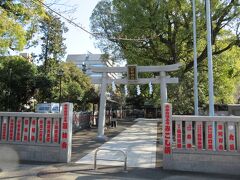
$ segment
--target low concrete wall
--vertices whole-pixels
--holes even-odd
[[[171,158],[165,159],[164,165],[164,169],[171,169],[185,171],[202,172],[227,174],[240,175],[239,168],[240,170],[240,155],[239,153],[235,153],[223,152],[224,153],[216,152],[218,153],[210,152],[194,152],[196,151],[190,152],[174,150],[173,150]]]
[[[172,109],[171,104],[165,104],[164,108],[163,121],[163,168],[165,169],[189,171],[218,173],[240,175],[240,117],[234,116],[216,116],[212,117],[206,116],[172,116]]]
[[[5,112],[0,112],[0,147],[7,147],[11,149],[17,153],[19,160],[39,161],[46,162],[71,162],[71,154],[72,132],[72,123],[73,105],[70,103],[62,103],[62,112],[58,114],[49,114],[51,113],[43,114],[39,113]]]

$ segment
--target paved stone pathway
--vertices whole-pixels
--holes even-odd
[[[127,154],[127,167],[138,167],[151,168],[155,168],[156,162],[156,150],[157,128],[157,120],[151,120],[139,118],[136,123],[122,132],[117,136],[111,139],[100,147],[101,148],[105,149],[124,150]],[[113,151],[98,151],[98,159],[122,160],[124,159],[122,153]],[[94,160],[94,154],[96,149],[90,153],[77,161],[75,163],[84,164],[93,164]],[[99,165],[103,165],[116,166],[123,165],[123,162],[113,161],[108,161],[98,160],[97,163]]]

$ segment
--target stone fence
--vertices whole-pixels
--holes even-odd
[[[71,153],[72,131],[72,123],[73,105],[70,103],[62,103],[62,112],[57,114],[49,113],[36,113],[14,112],[0,112],[0,147],[6,147],[10,148],[17,153],[19,160],[35,161],[48,162],[71,162]]]
[[[240,175],[240,116],[216,116],[212,117],[206,116],[172,116],[172,111],[171,104],[165,104],[163,118],[163,135],[164,149],[163,168],[168,169],[188,171],[209,172],[217,173],[234,174]]]

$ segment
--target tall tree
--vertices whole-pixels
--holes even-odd
[[[5,110],[9,109],[13,111],[17,111],[21,110],[31,97],[34,96],[35,90],[35,79],[37,71],[36,66],[29,62],[25,59],[23,57],[15,56],[10,56],[8,57],[1,57],[0,60],[0,90],[1,88],[0,95],[0,108],[1,110]]]
[[[124,57],[131,63],[166,64],[173,64],[177,62],[185,62],[185,71],[190,70],[193,66],[192,54],[192,10],[190,1],[182,0],[173,1],[163,0],[151,0],[147,1],[141,0],[125,0],[121,1],[113,0],[102,0],[96,6],[91,17],[91,23],[92,31],[99,35],[97,39],[99,40],[99,47],[108,51],[111,47],[119,49]],[[240,45],[239,34],[240,36],[239,22],[240,8],[237,0],[226,1],[212,0],[212,31],[213,55],[221,54],[235,45]],[[199,64],[207,57],[207,48],[206,37],[204,1],[197,2],[197,12],[198,42],[201,43],[198,50],[199,54],[198,59]],[[224,46],[219,46],[223,41],[228,43]]]
[[[38,73],[36,79],[36,88],[37,92],[35,98],[36,98],[38,102],[42,102],[46,101],[49,102],[53,102],[54,99],[53,88],[58,85],[57,76],[57,72],[59,68],[59,64],[55,63],[52,61],[51,62],[51,71],[50,71],[47,73],[45,72],[44,67],[43,65],[39,66],[38,67]]]
[[[120,1],[114,0],[103,0],[98,3],[93,12],[91,18],[91,25],[92,31],[96,33],[99,47],[107,53],[118,52],[120,56],[127,60],[128,64],[149,65],[162,65],[173,64],[180,62],[183,64],[182,69],[176,75],[180,77],[180,82],[179,87],[180,93],[175,89],[170,92],[169,96],[174,100],[184,98],[190,100],[186,101],[175,101],[181,103],[181,107],[185,113],[189,113],[193,111],[184,107],[184,103],[193,104],[193,81],[192,77],[193,59],[192,18],[192,10],[191,1],[185,0],[178,0],[174,1],[166,0],[124,0]],[[240,3],[236,0],[225,1],[217,0],[211,0],[212,20],[212,38],[214,62],[215,66],[220,66],[224,64],[225,70],[222,72],[228,72],[231,62],[223,59],[229,55],[223,53],[232,53],[231,49],[235,47],[239,49],[240,43],[240,27],[239,23],[240,11]],[[207,49],[205,17],[205,6],[204,1],[198,1],[196,9],[197,21],[197,31],[198,63],[199,71],[206,73],[206,65]],[[202,99],[203,103],[207,103],[206,99],[207,95],[207,84],[200,84],[200,96],[203,95]],[[207,78],[204,73],[204,78],[200,77],[200,82],[205,82]],[[225,76],[215,76],[218,80],[215,82],[221,82],[220,78],[225,78]],[[225,85],[221,92],[227,91],[228,87]],[[220,92],[220,86],[216,86],[216,92]],[[230,82],[229,87],[235,80],[229,78]],[[221,93],[226,96],[228,93]]]
[[[50,61],[51,59],[57,62],[60,62],[61,58],[63,58],[66,53],[66,47],[64,43],[65,38],[63,37],[63,33],[66,33],[68,29],[67,28],[64,23],[60,20],[60,18],[56,16],[49,12],[47,14],[48,16],[41,21],[41,23],[40,27],[42,35],[43,35],[41,39],[42,41],[42,54],[40,54],[40,60],[43,60],[45,69],[46,70],[51,67]]]
[[[25,0],[2,0],[0,3],[0,54],[4,54],[9,50],[14,50],[21,51],[27,45],[31,45],[34,34],[38,31],[38,20],[45,16],[45,11],[41,4],[35,1]]]
[[[36,80],[37,94],[36,99],[40,102],[46,101],[49,102],[57,102],[59,101],[60,93],[60,79],[61,81],[61,101],[64,102],[71,102],[75,104],[76,106],[75,107],[81,108],[86,105],[87,100],[84,98],[90,98],[90,94],[92,94],[88,92],[93,88],[91,84],[90,80],[75,64],[67,62],[63,62],[59,63],[55,63],[52,67],[51,72],[44,74],[42,70],[39,70],[39,73]],[[59,71],[62,70],[63,72],[60,77]],[[86,94],[88,94],[88,97],[86,97]]]

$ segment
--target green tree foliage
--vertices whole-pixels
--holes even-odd
[[[66,52],[66,48],[64,41],[63,33],[67,32],[67,29],[64,23],[56,16],[50,12],[46,12],[39,1],[25,0],[4,0],[0,2],[0,54],[4,54],[9,50],[23,50],[24,47],[34,45],[41,45],[42,49],[39,59],[43,61],[43,65],[36,67],[32,64],[28,67],[21,57],[2,57],[0,62],[1,68],[1,82],[0,87],[1,91],[0,104],[3,109],[1,110],[7,109],[8,99],[12,101],[16,99],[16,103],[11,102],[12,106],[12,110],[20,110],[26,104],[30,97],[34,96],[37,100],[37,102],[54,102],[54,101],[58,102],[59,96],[59,77],[57,74],[60,68],[64,69],[64,74],[62,78],[62,101],[68,101],[76,103],[81,103],[77,99],[83,99],[87,92],[90,93],[91,85],[89,80],[75,65],[67,63],[60,63]],[[41,41],[35,41],[37,32],[41,37]],[[11,75],[11,79],[9,79],[9,72]]]
[[[63,70],[63,74],[61,77],[61,96],[62,94],[61,101],[64,102],[72,102],[77,109],[82,109],[89,103],[86,98],[90,99],[92,87],[90,80],[75,64],[67,62],[63,62],[59,64],[57,63],[53,64],[51,70],[48,74],[39,73],[37,82],[36,83],[37,89],[38,87],[37,93],[38,91],[37,98],[38,102],[45,102],[43,101],[52,102],[59,102],[60,90],[60,81],[59,70]],[[44,68],[43,66],[40,68]],[[40,72],[42,72],[41,69]]]
[[[60,67],[61,67],[64,72],[63,79],[62,77],[63,85],[62,83],[63,96],[63,100],[66,101],[70,102],[74,102],[76,103],[78,99],[83,99],[84,96],[86,92],[88,92],[92,87],[90,80],[75,64],[67,62],[68,63],[62,63]]]
[[[38,20],[45,16],[44,10],[41,5],[33,1],[27,0],[2,0],[0,3],[0,54],[6,53],[9,49],[21,51],[27,45],[31,45],[29,44],[34,43],[30,40],[33,39],[34,34],[38,31]]]
[[[127,59],[129,63],[145,64],[173,64],[179,62],[184,62],[186,71],[190,70],[193,66],[192,54],[193,50],[192,43],[192,9],[190,1],[182,0],[173,1],[161,0],[151,0],[147,1],[141,0],[125,0],[121,1],[113,0],[102,0],[96,6],[91,17],[91,26],[94,33],[99,34],[99,46],[104,50],[111,50],[110,47],[120,49],[123,56]],[[235,45],[239,45],[239,24],[238,19],[240,15],[239,4],[235,1],[224,1],[212,0],[213,40],[213,55],[217,55],[229,49]],[[197,20],[199,49],[198,64],[206,59],[207,54],[206,33],[204,3],[205,2],[201,1],[197,3]],[[224,47],[219,45],[223,42],[227,42]],[[131,40],[124,40],[126,38]]]
[[[10,57],[1,57],[0,60],[0,90],[1,88],[0,95],[0,109],[3,110],[7,110],[8,108],[13,111],[18,111],[22,109],[23,109],[24,104],[27,104],[28,100],[34,95],[35,89],[35,78],[37,73],[37,69],[36,66],[30,63],[25,59],[21,57],[17,56],[12,56]]]
[[[0,90],[1,88],[0,97],[0,110],[9,110],[15,111],[24,110],[24,107],[33,96],[39,103],[46,101],[47,102],[59,102],[60,78],[57,72],[61,69],[64,71],[62,78],[61,76],[62,88],[62,97],[61,102],[73,102],[77,110],[86,109],[90,106],[88,104],[92,102],[92,98],[96,98],[96,94],[92,86],[89,78],[75,65],[71,63],[67,63],[63,62],[59,64],[58,63],[52,64],[52,68],[50,72],[46,74],[43,74],[41,69],[44,66],[37,67],[33,64],[29,62],[25,59],[19,56],[12,56],[8,57],[1,57],[0,62]]]
[[[42,42],[41,47],[42,45],[42,52],[40,55],[40,60],[42,60],[44,64],[45,70],[48,71],[50,67],[51,69],[51,64],[49,61],[53,60],[57,62],[58,62],[63,58],[66,53],[66,47],[64,43],[65,38],[63,37],[63,33],[66,33],[68,30],[64,23],[60,20],[60,18],[48,12],[46,17],[41,21],[40,27],[40,31],[42,34],[42,39],[41,37]]]
[[[36,80],[36,87],[37,89],[36,98],[38,102],[42,102],[46,101],[49,102],[53,102],[53,99],[56,99],[56,93],[54,96],[53,89],[56,85],[57,86],[58,83],[57,78],[57,73],[59,69],[59,64],[55,62],[57,61],[51,60],[50,59],[49,64],[51,64],[51,68],[48,73],[45,70],[44,65],[38,66],[38,72]]]
[[[47,101],[48,102],[52,102],[57,100],[59,96],[56,92],[59,83],[58,78],[58,72],[60,68],[60,63],[62,59],[66,53],[66,47],[64,43],[65,38],[63,37],[63,33],[67,32],[67,28],[66,28],[64,23],[56,16],[49,12],[48,12],[44,18],[40,21],[40,25],[41,43],[42,51],[40,55],[38,60],[42,61],[44,64],[38,67],[38,72],[37,87],[38,91],[37,96],[38,101],[41,102]]]
[[[124,0],[120,1],[116,0],[103,0],[98,3],[93,12],[91,18],[91,30],[97,34],[98,46],[104,51],[108,53],[114,53],[118,52],[119,56],[127,60],[128,64],[149,65],[161,65],[174,64],[180,62],[183,64],[182,69],[176,73],[170,74],[180,78],[179,88],[170,86],[169,93],[170,101],[176,103],[175,112],[188,114],[193,112],[193,60],[192,17],[192,8],[191,1],[183,0],[170,1],[168,0]],[[228,103],[233,102],[232,96],[234,89],[235,78],[231,78],[228,74],[231,70],[236,69],[236,63],[231,63],[240,59],[236,55],[240,45],[240,31],[239,27],[240,5],[237,0],[225,1],[211,0],[212,20],[212,35],[215,87],[216,102],[223,102]],[[207,66],[207,45],[206,36],[205,1],[197,1],[196,7],[197,25],[197,40],[198,56],[197,58],[199,70],[199,94],[200,104],[207,104],[208,97],[207,80],[206,74]],[[229,55],[233,57],[230,61]],[[240,74],[235,72],[235,75]]]
[[[214,86],[214,98],[215,104],[226,104],[231,103],[229,104],[237,103],[238,97],[235,96],[237,89],[238,84],[239,86],[240,74],[240,66],[239,61],[240,53],[239,48],[234,47],[227,51],[221,54],[213,57],[213,64]],[[181,78],[177,88],[173,85],[169,85],[169,99],[174,105],[174,109],[177,113],[186,114],[192,114],[194,105],[193,102],[193,92],[194,94],[193,85],[193,72],[189,71],[184,74]],[[199,85],[198,83],[199,102],[199,106],[203,108],[203,109],[207,109],[208,99],[209,101],[208,92],[208,71],[207,62],[205,61],[200,64],[198,71],[198,77]]]

